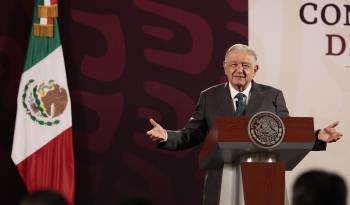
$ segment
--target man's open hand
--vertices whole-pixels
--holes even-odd
[[[321,130],[318,136],[318,139],[325,142],[335,142],[339,140],[343,135],[336,130],[335,127],[340,123],[337,121],[332,124]]]
[[[147,131],[147,135],[149,136],[152,141],[157,142],[161,142],[166,140],[166,130],[154,120],[151,117],[149,120],[153,127],[151,130]]]

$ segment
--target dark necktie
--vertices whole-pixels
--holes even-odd
[[[239,93],[234,97],[237,99],[236,104],[236,116],[243,116],[245,111],[245,99],[244,101],[245,95],[243,93]]]

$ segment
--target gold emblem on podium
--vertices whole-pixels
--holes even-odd
[[[248,124],[248,134],[252,142],[257,146],[264,149],[270,149],[275,147],[279,145],[282,141],[284,137],[285,131],[285,127],[280,117],[275,114],[271,112],[265,111],[261,111],[263,112],[256,113],[250,120]]]

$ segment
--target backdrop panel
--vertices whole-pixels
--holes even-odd
[[[350,181],[350,152],[348,148],[350,144],[350,129],[348,125],[350,121],[350,89],[348,80],[350,76],[350,28],[350,21],[349,17],[350,7],[349,1],[343,0],[334,0],[318,1],[314,0],[302,1],[277,1],[269,0],[265,1],[249,0],[249,45],[256,49],[259,57],[260,70],[257,75],[257,80],[264,83],[271,84],[282,89],[292,116],[313,116],[315,120],[315,128],[322,128],[334,121],[340,120],[338,128],[344,135],[343,139],[337,143],[329,144],[326,152],[312,152],[291,172],[287,173],[287,181],[289,190],[296,176],[309,169],[314,168],[324,169],[336,172],[346,178],[348,185]]]
[[[124,198],[131,196],[141,196],[149,198],[158,204],[179,205],[201,204],[204,172],[198,169],[197,153],[198,148],[180,152],[159,151],[144,133],[151,127],[147,119],[152,116],[169,129],[177,129],[183,127],[192,112],[201,90],[225,80],[222,65],[224,53],[228,46],[238,42],[247,43],[248,29],[248,4],[246,0],[230,0],[224,1],[200,0],[134,0],[126,1],[104,0],[97,1],[91,0],[60,1],[59,9],[61,38],[72,102],[73,131],[76,162],[76,204],[117,204]],[[2,172],[10,174],[0,175],[2,181],[0,199],[2,204],[16,204],[25,193],[24,188],[10,159],[10,154],[15,118],[17,92],[32,18],[33,2],[27,0],[3,1],[0,10],[0,93],[1,105],[0,109],[1,131],[0,152]]]

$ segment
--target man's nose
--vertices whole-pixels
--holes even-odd
[[[243,73],[244,69],[242,63],[239,63],[236,68],[236,72],[238,72]]]

